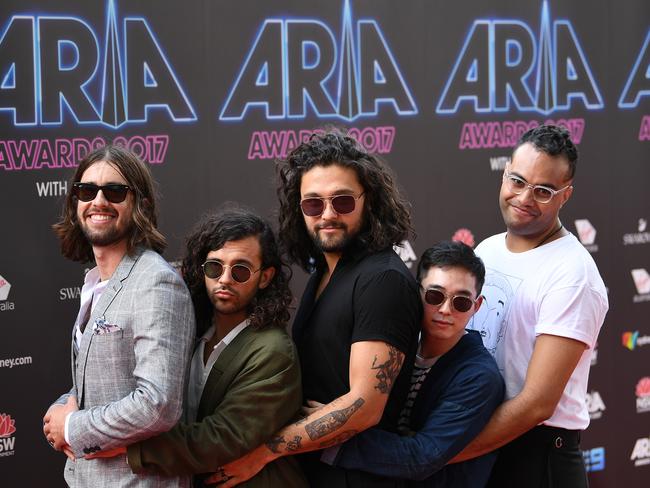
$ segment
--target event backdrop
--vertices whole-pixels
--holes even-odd
[[[582,438],[592,487],[643,487],[650,478],[650,192],[650,3],[646,0],[487,0],[269,0],[130,0],[3,0],[0,9],[0,183],[1,233],[0,262],[0,482],[4,486],[62,486],[63,455],[52,450],[43,439],[40,419],[50,403],[70,386],[69,340],[86,266],[64,260],[50,226],[57,220],[76,163],[89,149],[110,140],[127,146],[150,164],[161,194],[161,226],[170,243],[165,258],[178,260],[184,237],[202,213],[226,201],[243,202],[275,220],[274,162],[313,131],[330,123],[343,128],[390,163],[413,206],[418,237],[405,242],[399,253],[411,267],[421,251],[437,240],[456,238],[472,244],[504,229],[496,201],[502,173],[518,135],[543,121],[567,126],[581,153],[573,197],[562,213],[562,220],[592,254],[609,289],[610,309],[593,356],[589,393],[591,425]],[[299,294],[306,277],[297,271],[293,288]]]

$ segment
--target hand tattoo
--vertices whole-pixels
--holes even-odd
[[[358,433],[358,431],[354,430],[348,430],[327,441],[320,443],[319,446],[321,448],[326,448],[334,446],[342,443],[346,441]]]
[[[300,436],[295,436],[293,440],[287,442],[286,450],[290,452],[296,451],[300,449],[301,447],[301,443],[302,437]]]
[[[361,408],[365,401],[361,398],[359,398],[349,407],[339,410],[331,412],[316,420],[306,425],[305,429],[311,440],[315,440],[325,436],[335,431],[344,424],[345,424],[352,414]]]
[[[383,363],[377,365],[377,356],[375,356],[371,369],[377,370],[376,377],[378,380],[378,384],[374,387],[384,394],[388,394],[392,387],[394,380],[398,375],[401,368],[404,357],[403,353],[393,346],[389,345],[389,358]]]
[[[281,452],[279,448],[281,444],[286,444],[286,442],[283,436],[278,436],[271,439],[265,443],[266,447],[272,452],[275,453],[279,453]]]

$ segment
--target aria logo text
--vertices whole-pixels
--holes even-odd
[[[645,437],[643,438],[637,439],[630,458],[631,461],[634,461],[634,465],[636,467],[650,464],[650,437]]]

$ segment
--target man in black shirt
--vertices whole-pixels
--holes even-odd
[[[294,322],[293,333],[300,354],[307,416],[279,431],[272,439],[239,460],[225,466],[213,478],[214,482],[227,480],[225,487],[233,486],[251,477],[267,463],[284,455],[317,451],[301,457],[311,486],[343,487],[350,486],[397,486],[400,481],[328,465],[320,461],[321,449],[338,444],[374,425],[395,432],[400,409],[406,398],[410,371],[414,358],[422,310],[417,283],[392,247],[405,239],[412,231],[408,203],[399,193],[390,170],[350,138],[333,131],[315,135],[295,149],[279,164],[280,238],[291,260],[312,273]]]

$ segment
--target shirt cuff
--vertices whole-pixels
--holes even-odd
[[[320,459],[320,461],[326,464],[331,465],[335,465],[335,461],[338,455],[339,451],[341,447],[341,443],[331,447],[323,450]]]
[[[69,434],[69,419],[73,412],[69,412],[66,416],[65,418],[64,429],[64,437],[66,444],[70,445]]]

